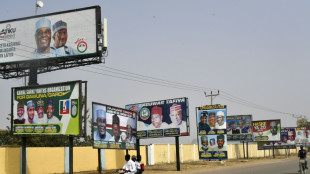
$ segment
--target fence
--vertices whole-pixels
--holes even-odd
[[[27,174],[58,173],[69,173],[69,151],[68,147],[27,147]],[[154,144],[147,146],[140,146],[140,151],[142,158],[142,163],[150,165],[165,163],[171,163],[176,162],[176,150],[174,144]],[[73,162],[74,172],[87,171],[93,171],[98,169],[98,150],[91,147],[74,147],[73,153]],[[21,172],[21,148],[5,147],[0,147],[0,174],[17,174]],[[125,157],[126,152],[125,150],[103,149],[100,150],[101,156],[101,165],[103,170],[105,170],[121,168],[125,162],[124,155]],[[180,162],[197,161],[199,160],[198,151],[198,146],[195,144],[180,144]],[[227,148],[228,152],[228,159],[238,159],[243,158],[243,148],[242,144],[228,144]],[[257,144],[248,144],[249,149],[248,150],[249,158],[267,157],[272,156],[272,150],[257,150]],[[275,155],[286,155],[286,149],[275,149]],[[288,153],[297,153],[297,149],[291,149]],[[136,154],[136,151],[130,149],[129,154],[132,155]]]

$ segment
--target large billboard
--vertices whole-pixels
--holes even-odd
[[[246,141],[252,141],[252,115],[237,115],[233,116],[227,116],[227,140]]]
[[[286,128],[281,128],[281,141],[276,141],[272,142],[268,141],[262,141],[258,142],[258,150],[272,149],[273,147],[276,149],[295,149],[296,147],[295,141],[296,133],[295,128],[285,127]]]
[[[13,134],[17,135],[20,134],[25,135],[29,134],[36,135],[80,135],[81,123],[80,117],[81,109],[81,81],[74,81],[72,82],[68,82],[35,86],[20,87],[12,88],[12,117],[11,121]]]
[[[101,32],[101,14],[99,6],[95,6],[86,8],[41,15],[24,18],[5,21],[0,21],[0,65],[12,63],[16,63],[41,60],[46,59],[53,60],[66,61],[66,58],[79,58],[100,56],[100,51],[98,51],[98,36]]]
[[[227,154],[227,139],[226,120],[227,112],[226,105],[206,105],[208,106],[197,107],[196,110],[197,118],[196,116],[197,122],[198,138],[199,152],[199,160],[220,160],[227,159],[228,155]]]
[[[93,146],[94,148],[113,149],[136,149],[136,122],[137,112],[103,104],[92,102],[92,124]]]
[[[278,120],[270,120],[252,121],[252,124],[254,141],[280,141],[281,137],[281,126],[280,119],[276,119]]]
[[[139,112],[137,123],[137,137],[140,138],[163,137],[176,136],[189,136],[189,127],[188,116],[189,118],[188,109],[188,98],[176,98],[174,99],[169,99],[157,101],[141,103],[133,104],[126,105],[126,109],[128,109]]]
[[[296,136],[295,141],[296,145],[301,146],[299,145],[303,145],[309,147],[310,145],[310,128],[308,127],[298,127],[294,130],[296,130]]]

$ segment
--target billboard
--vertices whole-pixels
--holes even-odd
[[[81,127],[80,112],[81,114],[81,81],[75,81],[71,82],[68,82],[35,86],[20,87],[12,88],[12,117],[11,122],[13,134],[18,135],[18,134],[47,135],[79,135]]]
[[[235,116],[227,116],[226,121],[227,119],[227,124],[226,122],[227,128],[227,140],[246,141],[252,141],[252,115],[237,115]]]
[[[295,141],[296,133],[295,128],[291,128],[287,127],[288,128],[281,128],[281,141],[276,141],[272,142],[268,141],[264,141],[258,142],[258,150],[272,149],[273,147],[273,142],[274,144],[274,148],[277,149],[295,149],[296,147]]]
[[[296,133],[295,141],[296,145],[300,146],[301,145],[309,147],[310,145],[310,128],[308,127],[298,127],[295,129]]]
[[[188,98],[176,98],[174,99],[169,99],[157,101],[126,105],[126,109],[128,109],[139,112],[137,123],[137,137],[140,138],[163,137],[176,136],[189,136],[189,129],[188,116],[189,118],[188,109]]]
[[[94,148],[113,149],[136,149],[136,122],[137,112],[132,111],[121,108],[93,102],[92,105],[92,124],[93,146]]]
[[[101,54],[98,50],[98,36],[101,32],[101,14],[99,6],[85,8],[41,15],[5,21],[0,21],[0,65],[49,59],[49,60],[66,61],[66,58],[77,58],[101,56]]]
[[[280,141],[281,137],[281,126],[280,119],[276,119],[278,120],[270,120],[252,121],[252,124],[254,141]]]
[[[227,159],[227,139],[226,120],[227,112],[226,105],[206,105],[208,106],[197,107],[196,110],[197,117],[196,118],[197,122],[198,138],[197,136],[199,148],[199,160],[220,160]]]

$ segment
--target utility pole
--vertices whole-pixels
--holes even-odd
[[[206,91],[205,93],[206,98],[207,97],[211,97],[211,105],[213,105],[213,96],[214,98],[219,95],[219,89],[217,94],[212,94],[212,90],[210,95],[207,95]]]

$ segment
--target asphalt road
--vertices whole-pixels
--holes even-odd
[[[220,168],[215,169],[206,171],[194,172],[190,174],[297,174],[299,169],[298,164],[298,158],[289,158],[291,159],[278,160],[270,162],[266,162],[255,164],[247,164],[239,166],[224,166]],[[310,172],[308,169],[307,173]]]

